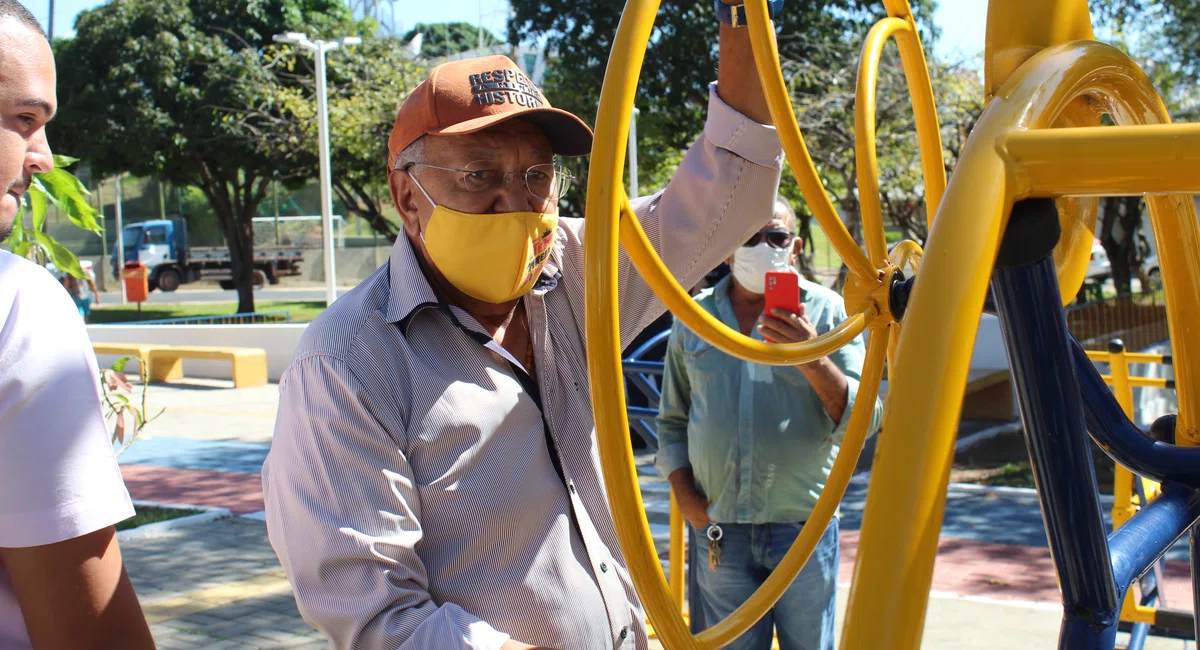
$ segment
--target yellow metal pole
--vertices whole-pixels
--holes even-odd
[[[1130,382],[1128,363],[1123,345],[1118,340],[1110,343],[1108,362],[1110,366],[1112,388],[1114,395],[1127,417],[1133,419],[1132,389]],[[1114,529],[1123,524],[1136,513],[1137,509],[1133,501],[1133,474],[1121,464],[1116,463],[1114,470],[1114,502],[1112,512]]]
[[[675,493],[673,488],[670,492],[670,516],[669,521],[670,535],[668,556],[670,573],[668,582],[671,594],[682,612],[684,603],[686,522],[678,505]]]
[[[1155,92],[1126,55],[1108,46],[1093,42],[1062,45],[1042,50],[1013,74],[982,115],[966,145],[932,227],[921,263],[921,279],[913,290],[889,383],[888,401],[869,491],[841,645],[842,649],[919,648],[959,414],[978,321],[1000,237],[1014,196],[998,144],[1013,130],[1049,128],[1077,97],[1088,96],[1113,112],[1119,124],[1137,121],[1131,108],[1150,105]],[[1179,246],[1191,245],[1200,250],[1200,237],[1188,238]]]
[[[1140,195],[1146,193],[1200,193],[1200,123],[1102,127],[1065,128],[1018,132],[1008,135],[1003,143],[1011,163],[1018,196],[1111,195]]]

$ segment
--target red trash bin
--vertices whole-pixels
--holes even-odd
[[[147,266],[141,262],[126,262],[121,273],[125,288],[127,301],[140,303],[146,301],[149,293],[148,281],[149,271]]]

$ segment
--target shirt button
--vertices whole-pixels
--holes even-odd
[[[608,571],[608,567],[606,563],[602,562],[600,565],[600,570],[605,573]]]
[[[622,628],[622,629],[619,635],[619,639],[622,641],[627,638],[628,632],[627,628]]]
[[[574,494],[576,493],[576,489],[573,483],[568,486],[570,494]]]

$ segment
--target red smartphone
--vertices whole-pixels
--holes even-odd
[[[793,314],[798,314],[800,310],[801,299],[798,274],[790,272],[768,271],[765,277],[765,299],[764,312],[770,315],[772,308],[779,308]]]

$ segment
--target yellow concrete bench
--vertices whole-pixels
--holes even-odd
[[[117,355],[123,357],[134,357],[140,364],[139,372],[143,372],[150,367],[150,354],[152,350],[164,348],[168,346],[156,344],[128,343],[92,342],[93,350],[96,355]]]
[[[266,355],[264,349],[202,346],[164,346],[150,350],[150,381],[155,382],[166,382],[180,379],[183,375],[182,363],[185,358],[192,359],[229,360],[232,365],[232,375],[235,388],[259,386],[266,384],[268,377]]]

